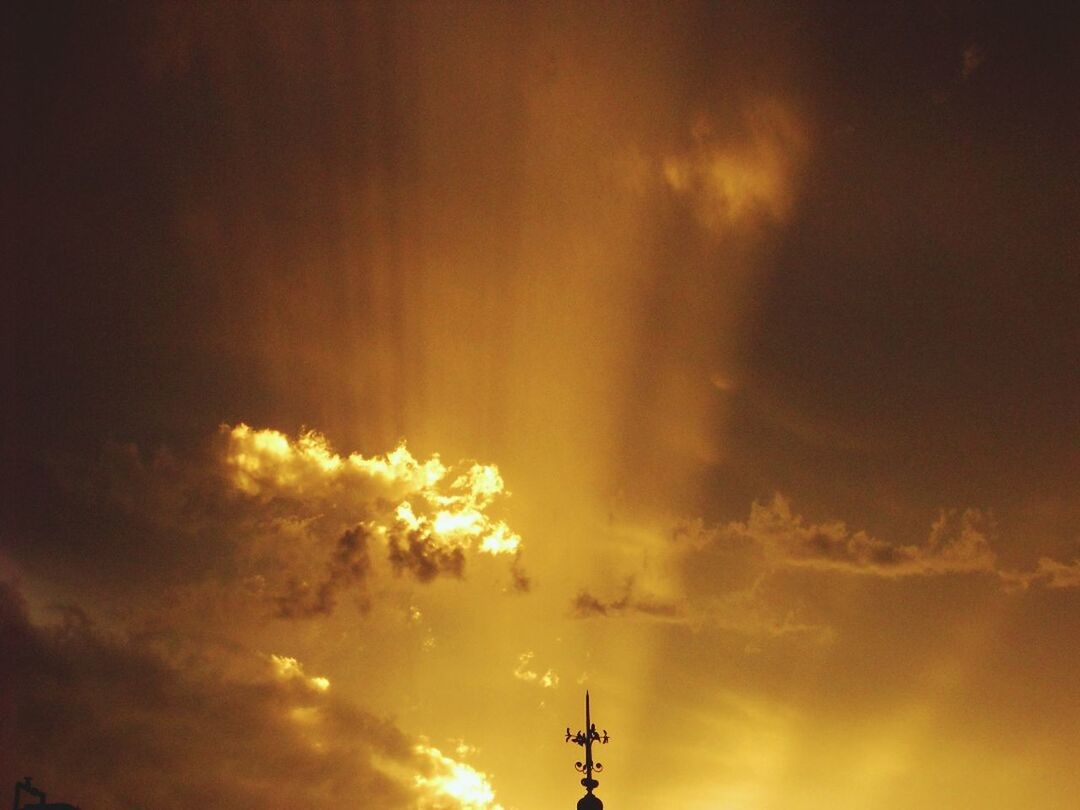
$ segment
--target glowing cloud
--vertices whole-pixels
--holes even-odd
[[[557,673],[549,668],[542,674],[532,669],[531,665],[535,656],[532,651],[525,651],[518,656],[518,663],[513,674],[516,679],[529,683],[534,683],[544,688],[557,688],[560,679]]]
[[[469,765],[445,755],[437,748],[422,743],[415,746],[414,750],[422,758],[425,773],[415,776],[415,782],[420,794],[418,807],[422,810],[447,810],[454,807],[463,810],[502,810],[502,805],[495,801],[495,793],[487,775]]]
[[[469,554],[512,557],[511,572],[516,591],[527,578],[520,569],[521,538],[504,522],[488,514],[497,499],[509,494],[496,466],[469,462],[449,468],[436,454],[421,462],[402,444],[384,456],[338,455],[323,436],[310,430],[293,439],[278,431],[239,425],[220,429],[224,439],[222,461],[228,482],[247,499],[254,512],[274,515],[258,526],[264,537],[251,547],[267,597],[281,618],[307,618],[333,612],[343,591],[352,590],[361,609],[368,608],[367,580],[379,569],[381,551],[391,570],[426,583],[440,576],[463,577]]]
[[[666,157],[662,165],[663,179],[674,192],[687,200],[701,225],[717,233],[760,219],[781,221],[785,219],[792,203],[794,190],[794,175],[806,152],[807,140],[803,126],[786,107],[776,101],[761,104],[749,111],[745,117],[749,138],[746,142],[733,144],[719,139],[711,119],[702,116],[691,129],[693,143],[686,151]]]
[[[330,682],[327,678],[319,676],[307,676],[301,664],[295,658],[272,654],[270,658],[274,672],[278,679],[282,681],[297,680],[316,692],[326,692],[330,686]]]
[[[412,493],[432,486],[446,475],[447,470],[436,455],[421,465],[401,443],[393,452],[367,459],[358,453],[344,458],[333,452],[322,435],[313,431],[305,432],[294,441],[277,430],[251,428],[244,423],[234,427],[222,426],[228,437],[226,460],[233,473],[233,482],[237,488],[251,495],[298,497],[304,499],[346,496],[357,491],[366,492],[373,486]]]
[[[522,540],[505,522],[492,519],[485,511],[505,490],[502,477],[495,465],[474,464],[450,479],[450,471],[436,455],[421,463],[402,444],[386,455],[367,458],[355,452],[345,458],[333,452],[324,436],[310,430],[293,441],[278,431],[267,429],[255,430],[242,423],[234,427],[222,427],[228,438],[225,460],[236,488],[250,495],[267,499],[281,497],[346,509],[353,507],[359,518],[371,510],[373,496],[396,502],[391,522],[382,526],[400,539],[405,534],[443,552],[475,548],[491,556],[518,552]]]

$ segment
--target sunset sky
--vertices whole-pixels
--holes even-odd
[[[25,3],[3,10],[5,141],[0,559],[0,790],[29,774],[55,799],[93,810],[326,807],[378,810],[570,810],[582,792],[564,732],[582,727],[584,690],[612,742],[597,752],[606,810],[1075,809],[1080,785],[1080,35],[1069,14],[977,3]]]

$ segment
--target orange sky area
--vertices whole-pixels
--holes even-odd
[[[838,4],[586,3],[233,4],[28,5],[5,11],[9,230],[4,277],[3,517],[0,526],[0,780],[31,776],[55,799],[91,809],[331,806],[392,810],[535,810],[572,806],[582,793],[564,731],[581,729],[586,688],[597,725],[610,733],[597,792],[610,810],[896,810],[913,807],[1065,810],[1076,806],[1080,662],[1080,434],[1077,135],[1075,40],[1055,13],[922,3],[890,10]]]

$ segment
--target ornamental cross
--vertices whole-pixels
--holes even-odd
[[[584,747],[585,751],[585,763],[579,761],[575,763],[576,770],[586,775],[580,782],[590,795],[599,783],[592,777],[593,771],[600,772],[604,769],[600,762],[594,762],[592,755],[592,743],[608,744],[609,738],[606,728],[602,734],[596,730],[596,725],[591,722],[589,694],[586,690],[585,703],[585,731],[578,730],[573,736],[567,726],[565,741],[572,742]]]

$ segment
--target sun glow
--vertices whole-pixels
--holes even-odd
[[[419,744],[413,749],[430,762],[432,774],[416,776],[416,784],[427,796],[421,800],[421,807],[432,809],[446,807],[446,799],[452,800],[463,810],[503,810],[501,805],[495,801],[495,793],[487,775],[466,764],[445,755],[435,747]]]

